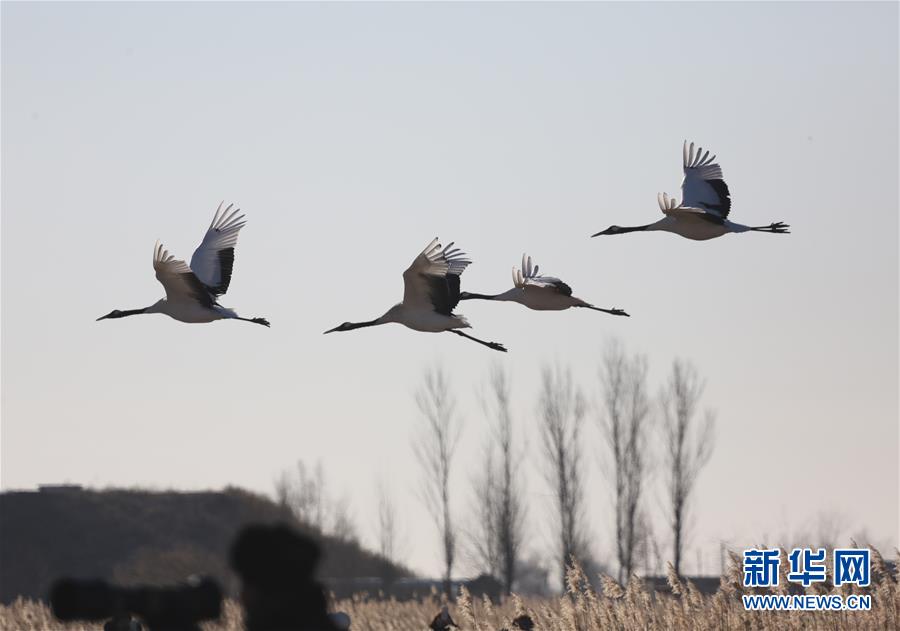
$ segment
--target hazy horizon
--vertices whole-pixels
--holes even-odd
[[[844,522],[844,539],[861,532],[890,549],[900,542],[898,395],[898,5],[894,3],[582,3],[576,4],[2,3],[2,430],[0,488],[10,490],[50,483],[190,489],[239,486],[272,496],[274,477],[297,462],[322,463],[334,495],[348,497],[362,541],[373,548],[375,480],[389,481],[410,535],[403,561],[424,574],[439,573],[437,534],[415,491],[418,468],[409,443],[419,417],[413,396],[423,370],[439,361],[448,370],[465,424],[454,471],[454,510],[468,515],[470,481],[486,434],[476,393],[495,361],[511,369],[515,421],[536,462],[525,470],[530,516],[526,550],[547,551],[546,494],[535,431],[540,367],[549,361],[568,366],[592,402],[600,395],[597,373],[605,341],[614,338],[649,360],[651,394],[656,395],[676,357],[692,360],[707,383],[702,405],[717,411],[716,448],[698,483],[686,572],[718,572],[720,541],[738,548],[808,531],[831,519]],[[631,319],[580,310],[541,314],[513,304],[460,303],[477,337],[506,344],[506,356],[453,336],[417,333],[396,325],[322,336],[341,322],[375,318],[402,298],[402,272],[434,236],[454,242],[474,260],[461,279],[464,291],[503,292],[523,252],[597,306],[625,308]],[[223,198],[246,212],[230,289],[220,302],[246,317],[266,316],[272,329],[241,322],[186,325],[158,315],[94,322],[109,310],[148,306],[164,295],[150,265],[157,238],[178,258],[189,258]],[[733,199],[731,219],[754,226],[787,221],[792,235],[742,234],[697,243],[663,232],[588,238],[611,224],[641,225],[658,219],[657,192],[680,196],[682,142],[687,138],[717,154]],[[588,501],[594,556],[614,567],[610,486],[600,471],[605,448],[592,412],[587,423]],[[665,528],[656,495],[650,497],[657,534]]]

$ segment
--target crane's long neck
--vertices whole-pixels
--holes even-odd
[[[162,298],[150,306],[144,308],[143,313],[153,314],[151,313],[160,313],[167,314],[167,308],[169,305],[167,298]]]
[[[343,326],[343,330],[350,330],[367,327],[378,325],[383,323],[382,318],[377,318],[370,321],[366,321],[354,323],[348,323]]]
[[[489,300],[504,301],[515,300],[520,292],[519,288],[515,288],[502,293],[491,295],[467,292],[463,292],[459,295],[460,300],[475,299]]]
[[[115,319],[133,315],[136,315],[146,313],[153,313],[153,307],[148,307],[146,308],[127,310],[115,310],[106,315],[97,318],[97,321],[108,319]]]
[[[459,296],[460,300],[478,299],[487,300],[494,300],[499,298],[502,294],[490,295],[477,293],[467,292],[462,292]]]
[[[591,235],[592,238],[603,235],[615,235],[638,231],[663,230],[665,229],[665,219],[647,225],[627,227],[615,226],[611,226],[605,230]]]
[[[392,320],[387,320],[385,315],[370,321],[358,322],[346,322],[334,328],[323,332],[326,334],[336,332],[348,331],[360,328],[373,326],[387,322]]]
[[[627,227],[620,227],[617,232],[618,234],[639,231],[657,230],[660,228],[656,225],[660,222],[654,222],[656,223],[639,226]]]

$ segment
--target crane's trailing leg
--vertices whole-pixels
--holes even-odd
[[[502,352],[507,352],[507,349],[501,344],[494,342],[487,342],[479,339],[455,329],[452,329],[448,331],[476,342],[494,350]]]
[[[768,226],[758,227],[751,227],[750,229],[754,231],[758,231],[771,233],[778,234],[783,234],[790,233],[788,229],[790,226],[782,222],[775,222]]]
[[[580,305],[584,307],[617,316],[621,316],[630,317],[628,313],[623,310],[617,308],[607,309],[596,307],[592,305]]]
[[[263,325],[263,326],[270,327],[270,323],[267,319],[259,317],[260,318],[249,318],[236,317],[232,319],[238,319],[238,320],[250,322]]]

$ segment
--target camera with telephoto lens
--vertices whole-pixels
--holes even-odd
[[[83,580],[64,578],[55,582],[50,591],[50,606],[55,617],[61,621],[87,620],[92,621],[133,616],[139,617],[150,631],[199,631],[199,621],[218,619],[222,606],[222,592],[218,584],[210,578],[191,580],[182,584],[162,587],[152,586],[118,587],[101,580]]]

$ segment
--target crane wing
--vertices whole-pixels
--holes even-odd
[[[665,193],[658,193],[658,202],[661,210],[665,215],[675,217],[682,220],[707,221],[716,224],[722,224],[725,218],[713,211],[708,211],[702,208],[691,207],[684,205],[679,205],[675,198],[671,198]]]
[[[224,294],[227,290],[231,279],[234,260],[234,251],[240,229],[245,225],[244,216],[239,214],[240,209],[230,204],[222,211],[223,202],[219,206],[211,223],[201,243],[192,256],[190,267],[198,279],[208,287],[209,292],[216,296]]]
[[[443,248],[436,237],[416,258],[407,270],[403,273],[404,285],[404,293],[403,304],[408,307],[433,310],[444,315],[450,315],[459,301],[460,275],[471,262],[459,249],[452,249],[452,242]]]
[[[154,248],[154,254],[153,265],[156,273],[156,277],[164,287],[168,301],[173,303],[196,302],[207,308],[211,308],[215,303],[215,297],[206,285],[201,282],[185,262],[176,258],[163,248],[161,243],[157,241]]]
[[[728,187],[724,180],[721,166],[715,161],[716,155],[709,156],[709,151],[705,151],[699,147],[695,151],[693,142],[689,144],[685,141],[683,149],[683,162],[684,178],[682,182],[682,206],[687,207],[698,208],[717,215],[723,219],[727,217],[731,208],[731,200]]]
[[[550,290],[565,295],[572,296],[572,288],[558,278],[540,275],[538,265],[534,264],[530,256],[523,254],[521,272],[518,268],[513,268],[513,279],[514,285],[518,288],[524,288],[529,287]]]

